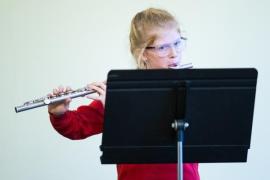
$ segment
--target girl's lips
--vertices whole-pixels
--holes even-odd
[[[170,68],[175,69],[176,69],[180,66],[179,65],[178,63],[174,63],[167,66]]]

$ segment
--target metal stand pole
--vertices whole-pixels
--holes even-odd
[[[177,174],[178,180],[183,180],[183,145],[184,135],[184,131],[189,125],[188,123],[181,120],[175,120],[174,124],[173,122],[172,124],[172,128],[174,128],[177,132],[177,139],[178,137],[177,144],[177,157],[178,161],[177,168]]]

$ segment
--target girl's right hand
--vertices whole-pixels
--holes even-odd
[[[54,115],[58,116],[64,114],[65,112],[69,110],[69,105],[71,101],[71,98],[67,98],[69,99],[66,99],[60,102],[55,103],[48,105],[48,112]],[[62,93],[64,93],[68,91],[69,91],[73,90],[69,87],[58,86],[60,87],[53,89],[53,92],[47,95],[50,97],[52,96],[56,96]]]

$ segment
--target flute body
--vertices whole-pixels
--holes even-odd
[[[87,89],[85,86],[84,88],[82,88],[75,90],[68,91],[64,93],[60,93],[59,95],[50,96],[46,96],[42,97],[41,98],[26,102],[22,105],[20,106],[16,106],[15,109],[16,113],[32,109],[48,105],[55,103],[60,102],[64,100],[69,98],[73,99],[74,98],[81,97],[85,96],[89,94],[95,93],[95,91]],[[193,67],[192,63],[187,63],[189,64],[184,64],[176,67],[170,68],[173,69],[189,69]]]
[[[85,96],[89,94],[95,93],[96,92],[92,90],[88,90],[85,86],[85,88],[81,88],[76,90],[68,91],[64,93],[60,93],[59,95],[55,96],[47,96],[34,100],[26,102],[22,105],[20,106],[16,106],[15,109],[16,113],[32,109],[44,106],[62,101],[69,98],[73,99],[74,98],[81,97]]]

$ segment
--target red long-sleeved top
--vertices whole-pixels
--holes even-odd
[[[81,106],[75,111],[68,111],[64,114],[57,117],[51,114],[50,115],[50,119],[53,126],[60,134],[72,140],[83,139],[88,137],[102,132],[103,128],[104,109],[102,103],[99,101],[93,101],[90,105],[86,106]],[[118,176],[118,180],[177,180],[177,164],[118,164],[117,167]],[[183,166],[184,176],[184,180],[199,180],[198,165],[197,163],[185,163]]]

